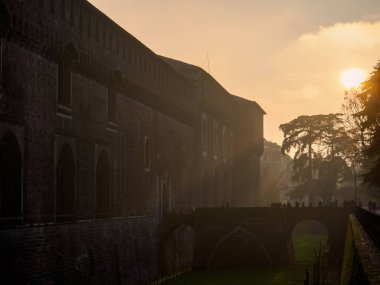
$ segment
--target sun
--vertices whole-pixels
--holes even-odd
[[[341,72],[341,74],[340,79],[342,84],[345,88],[350,89],[359,87],[362,82],[366,79],[366,74],[362,69],[358,68],[350,68]]]

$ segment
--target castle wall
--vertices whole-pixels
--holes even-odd
[[[160,258],[158,251],[160,225],[166,214],[188,212],[199,206],[211,206],[233,201],[233,176],[234,170],[233,145],[240,140],[236,126],[240,124],[231,114],[239,110],[228,98],[228,92],[209,78],[205,104],[201,104],[197,86],[86,1],[54,0],[50,1],[2,0],[0,4],[0,36],[1,40],[0,81],[1,85],[0,108],[0,183],[3,178],[3,164],[7,159],[2,144],[6,137],[16,138],[6,141],[20,154],[21,168],[7,183],[16,187],[14,191],[20,191],[20,202],[4,187],[0,189],[0,247],[6,254],[0,255],[1,264],[7,264],[0,278],[9,283],[79,284],[79,282],[121,284],[140,284],[157,278]],[[202,153],[202,118],[204,114],[209,121],[208,127],[207,156]],[[12,197],[13,209],[12,215],[3,211],[7,196]],[[251,191],[253,186],[248,184],[240,191]],[[20,173],[20,184],[13,183]],[[250,135],[256,136],[254,129],[249,129]],[[214,132],[214,121],[218,125]]]

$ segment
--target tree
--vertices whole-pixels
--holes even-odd
[[[369,133],[368,129],[364,125],[365,118],[361,113],[363,109],[362,105],[358,97],[358,89],[352,89],[348,91],[345,91],[344,100],[341,110],[344,118],[343,122],[346,133],[351,140],[345,151],[346,160],[348,161],[350,165],[354,167],[361,172],[363,172],[363,170],[366,166],[367,159],[363,155],[363,151],[368,147],[369,143]]]
[[[299,184],[295,191],[301,194],[311,194],[317,191],[326,199],[330,198],[345,170],[346,166],[343,157],[349,141],[349,138],[344,130],[342,116],[341,114],[329,114],[325,115],[301,116],[285,124],[281,124],[280,127],[284,134],[284,138],[281,149],[283,153],[295,150],[293,161],[294,178]]]
[[[376,185],[380,186],[380,60],[374,68],[374,70],[371,74],[370,78],[362,84],[362,91],[357,95],[363,108],[359,115],[363,116],[364,120],[361,125],[361,126],[367,130],[369,138],[369,142],[368,147],[365,148],[364,153],[372,162],[372,164],[369,171],[364,174],[364,181],[370,185]]]

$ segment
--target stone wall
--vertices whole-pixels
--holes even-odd
[[[144,284],[157,275],[156,269],[157,259],[157,233],[154,229],[158,222],[156,218],[147,216],[91,221],[82,220],[74,223],[56,224],[39,224],[2,229],[0,237],[0,250],[2,254],[2,267],[0,277],[0,284],[78,284],[82,282],[93,284]]]

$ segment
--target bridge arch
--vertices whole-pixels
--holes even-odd
[[[241,226],[237,226],[225,234],[215,245],[211,251],[207,261],[207,268],[210,269],[235,268],[250,268],[260,266],[272,266],[272,260],[268,251],[265,246],[256,235]]]
[[[241,253],[238,258],[244,257],[246,261],[235,267],[257,267],[262,266],[264,260],[267,266],[274,265],[287,265],[293,263],[293,249],[288,246],[291,239],[292,230],[298,223],[304,220],[315,220],[321,223],[328,229],[330,245],[328,259],[329,264],[340,266],[343,257],[344,243],[348,217],[350,209],[339,207],[324,208],[310,207],[276,208],[255,207],[237,208],[229,207],[225,208],[200,208],[195,211],[195,221],[197,238],[194,261],[194,269],[216,268],[221,266],[215,264],[216,260],[230,259],[239,249]],[[259,255],[261,259],[259,265],[253,262]],[[226,254],[230,243],[230,254]],[[252,246],[244,246],[246,240],[247,244],[251,243]],[[230,264],[233,265],[234,258]],[[234,245],[242,245],[237,247]],[[226,266],[226,268],[234,266]]]
[[[319,207],[306,207],[304,208],[292,208],[286,209],[287,213],[286,212],[287,219],[283,233],[287,236],[288,244],[290,243],[293,229],[300,223],[304,221],[315,221],[323,225],[327,229],[328,235],[328,240],[329,252],[327,257],[330,264],[339,264],[341,260],[343,252],[343,247],[342,242],[345,236],[349,209],[334,207],[329,208]],[[288,257],[290,262],[294,261],[292,253],[288,252]]]
[[[315,220],[306,219],[299,222],[292,229],[288,238],[288,243],[287,247],[292,251],[289,254],[291,261],[296,262],[302,262],[302,263],[314,261],[314,250],[320,251],[320,246],[323,245],[324,252],[328,254],[329,245],[329,241],[330,231],[324,224],[319,221]]]

